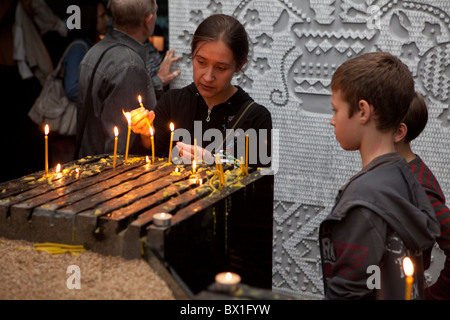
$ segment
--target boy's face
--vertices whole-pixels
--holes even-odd
[[[349,103],[343,99],[342,95],[340,90],[334,91],[333,89],[332,96],[332,100],[331,102],[334,113],[330,123],[334,128],[334,132],[336,136],[336,139],[344,150],[358,150],[360,146],[360,138],[361,136],[360,131],[361,127],[359,122],[358,113],[356,111],[350,119],[349,114]]]

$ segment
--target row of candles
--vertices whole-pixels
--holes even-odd
[[[123,110],[122,111],[127,120],[128,126],[127,140],[126,144],[125,157],[125,164],[128,160],[129,145],[130,141],[131,129],[131,113]],[[246,134],[245,141],[245,165],[243,164],[243,160],[241,157],[241,167],[244,172],[248,175],[248,162],[249,138]],[[49,126],[47,123],[45,126],[45,173],[48,174],[48,142]],[[116,165],[117,150],[119,130],[115,125],[114,130],[115,139],[114,142],[113,167],[114,169]],[[147,118],[146,120],[149,128],[151,141],[152,159],[152,163],[156,162],[155,161],[155,155],[154,138],[153,129]],[[171,129],[168,163],[171,164],[172,149],[173,145],[174,125],[173,123],[170,123],[170,131]],[[194,153],[193,172],[195,175],[195,163],[197,159],[197,146],[196,139],[194,139]],[[221,169],[220,157],[218,160],[216,157],[216,165],[217,169]],[[223,173],[219,176],[221,184],[225,184]],[[144,108],[140,94],[138,100],[141,107]]]

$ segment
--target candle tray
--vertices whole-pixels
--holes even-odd
[[[35,242],[50,242],[82,245],[87,249],[106,255],[121,256],[128,259],[143,258],[158,266],[168,281],[175,281],[189,295],[194,295],[212,284],[216,274],[223,271],[232,271],[241,275],[243,283],[256,287],[270,289],[272,285],[273,183],[273,175],[262,174],[261,170],[250,169],[247,176],[238,175],[235,166],[225,165],[227,183],[219,190],[214,174],[215,166],[200,165],[194,178],[191,166],[170,164],[164,159],[158,159],[155,164],[148,164],[143,157],[130,157],[125,165],[122,156],[117,157],[116,169],[112,168],[112,155],[89,156],[63,165],[60,174],[50,170],[49,175],[39,172],[0,184],[0,236],[12,239],[20,239]],[[160,211],[173,214],[171,225],[163,228],[152,225],[152,216]]]

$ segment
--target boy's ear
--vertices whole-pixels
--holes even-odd
[[[364,100],[360,100],[358,104],[359,109],[358,113],[362,124],[366,124],[373,116],[373,108],[368,102]]]
[[[407,127],[405,123],[400,123],[400,124],[395,133],[394,134],[394,143],[397,143],[403,141],[406,136],[407,132]]]

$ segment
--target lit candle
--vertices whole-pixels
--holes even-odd
[[[153,220],[154,225],[160,227],[165,227],[170,226],[172,217],[172,215],[168,213],[164,213],[164,212],[162,213],[158,213],[154,214],[152,218]]]
[[[138,100],[141,108],[144,108],[142,101],[141,95],[138,95]]]
[[[129,145],[131,130],[131,114],[128,112],[124,112],[124,109],[123,112],[127,120],[128,124],[128,128],[127,141],[126,146],[125,159],[125,163],[127,163],[128,157]]]
[[[171,164],[171,158],[173,137],[174,133],[173,130],[174,132],[174,124],[172,123],[170,123],[171,136],[170,137],[170,145],[169,152],[168,163]]]
[[[239,163],[242,174],[243,175],[247,175],[248,173],[248,172],[245,167],[243,159],[243,157],[241,157],[241,159],[240,163]]]
[[[152,156],[152,163],[155,163],[155,154],[154,137],[153,130],[151,126],[149,126],[150,128],[151,140]]]
[[[216,156],[216,168],[218,168],[219,182],[220,187],[224,186],[225,185],[225,181],[222,164],[221,161],[220,156],[218,153]]]
[[[412,286],[414,280],[413,276],[414,272],[414,267],[412,262],[410,258],[406,256],[403,260],[403,269],[406,276],[405,293],[405,299],[407,300],[411,300],[411,296]]]
[[[249,137],[250,136],[246,135],[245,140],[245,149],[246,147],[245,155],[246,159],[245,160],[245,166],[246,172],[248,175],[248,171],[249,155]]]
[[[241,280],[241,278],[238,274],[230,272],[224,272],[217,274],[215,277],[216,287],[219,291],[226,292],[230,292],[236,290],[237,287]]]
[[[118,141],[118,137],[119,131],[118,133],[118,129],[115,125],[114,129],[115,137],[114,151],[113,162],[113,168],[115,168],[116,164],[117,148]]]
[[[193,160],[192,165],[192,173],[195,174],[196,172],[196,162],[197,161]]]
[[[48,142],[49,126],[47,123],[45,126],[45,173],[47,176],[48,172]]]

